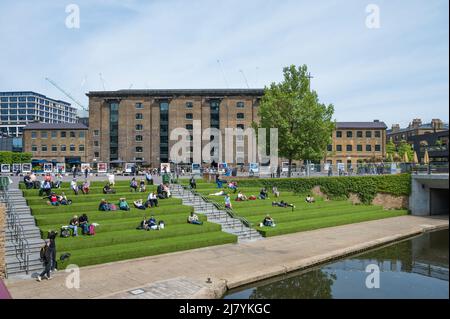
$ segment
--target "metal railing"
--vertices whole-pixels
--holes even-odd
[[[4,188],[0,191],[0,195],[5,205],[6,210],[7,222],[7,226],[11,232],[11,238],[14,244],[16,257],[17,257],[20,263],[20,269],[25,271],[27,275],[29,272],[29,262],[30,250],[28,240],[26,239],[24,230],[19,217],[16,213],[14,204],[11,200],[9,195],[7,191],[9,188]],[[8,275],[6,271],[6,276]],[[5,266],[6,269],[6,263]]]
[[[216,219],[221,219],[220,216],[222,216],[221,212],[225,212],[225,223],[228,224],[229,220],[240,220],[240,229],[242,233],[246,230],[245,227],[249,228],[249,239],[252,240],[252,228],[253,224],[249,222],[246,218],[239,216],[231,209],[225,207],[225,206],[214,201],[193,189],[187,186],[179,185],[183,190],[185,195],[187,192],[187,199],[192,202],[194,202],[194,206],[198,201],[200,204],[204,203],[212,205],[217,211],[216,215],[213,209],[212,215],[215,219],[217,215],[220,217]],[[236,229],[234,224],[230,228]],[[201,208],[207,210],[209,208]]]

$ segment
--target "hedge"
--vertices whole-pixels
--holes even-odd
[[[271,187],[275,186],[282,190],[288,190],[297,193],[308,193],[316,186],[320,186],[322,192],[332,198],[338,198],[349,197],[351,193],[355,193],[363,203],[370,204],[375,197],[377,193],[384,193],[396,196],[409,196],[411,191],[411,178],[410,174],[399,174],[397,175],[354,176],[333,177],[297,178],[269,179],[254,179],[240,180],[237,186],[248,187],[267,187],[270,192]]]

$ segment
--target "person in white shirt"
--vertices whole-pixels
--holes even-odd
[[[73,179],[70,184],[72,190],[74,191],[75,195],[78,195],[78,191],[79,191],[76,179]]]
[[[108,180],[110,185],[113,186],[115,186],[115,175],[112,173],[111,172],[108,176]]]
[[[148,197],[147,200],[147,206],[154,207],[158,207],[158,199],[156,193],[152,192],[151,192]]]

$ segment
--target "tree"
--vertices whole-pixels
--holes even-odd
[[[326,154],[327,145],[331,143],[331,138],[334,127],[334,123],[332,120],[334,109],[333,104],[327,105],[319,103],[317,92],[310,90],[310,83],[306,65],[297,68],[294,64],[283,69],[284,79],[281,83],[272,83],[270,87],[266,87],[260,105],[258,113],[260,117],[259,127],[268,129],[273,128],[278,128],[279,147],[278,152],[280,156],[289,160],[289,170],[288,175],[291,176],[291,166],[293,160],[320,160],[324,158]]]
[[[398,147],[398,154],[402,159],[404,158],[404,154],[407,153],[408,159],[412,159],[414,155],[414,151],[411,145],[404,140],[401,140],[401,141]]]
[[[391,137],[386,145],[386,155],[387,159],[393,159],[397,150],[396,151],[396,146],[393,141],[392,137]]]

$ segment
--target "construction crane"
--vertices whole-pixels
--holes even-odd
[[[46,77],[45,79],[56,88],[60,91],[71,100],[85,111],[88,112],[89,110],[82,104],[75,99],[71,94],[67,92],[63,89],[56,83],[52,80],[50,78]]]

